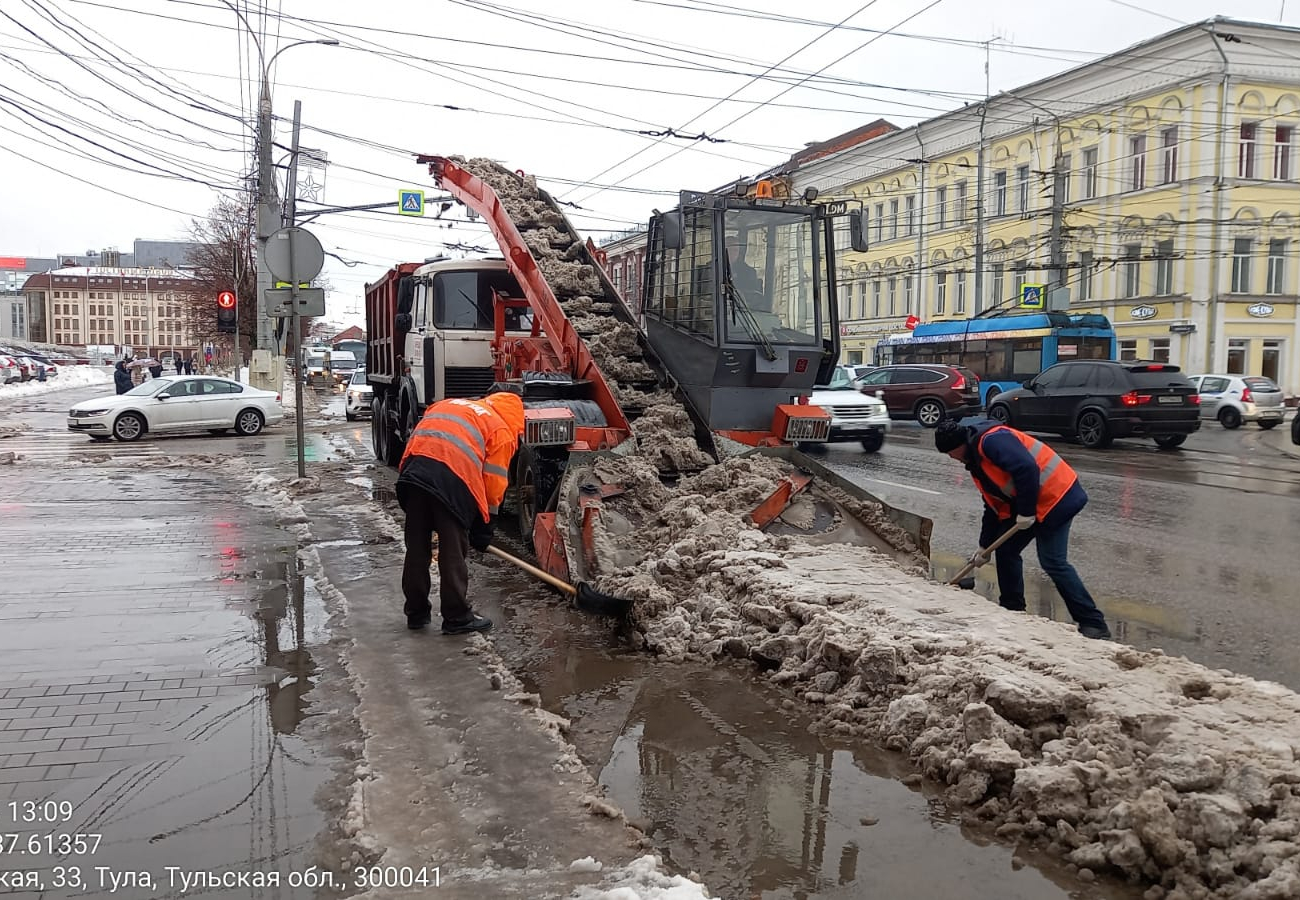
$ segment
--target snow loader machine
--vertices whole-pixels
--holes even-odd
[[[508,503],[541,568],[565,582],[580,582],[619,567],[620,559],[600,559],[598,527],[626,533],[639,525],[637,504],[620,502],[632,486],[602,480],[596,465],[605,456],[639,454],[652,458],[667,484],[735,455],[758,454],[779,458],[785,473],[774,492],[748,514],[756,527],[820,542],[868,545],[911,564],[928,561],[931,520],[891,507],[799,451],[798,446],[827,441],[829,413],[806,402],[813,385],[827,382],[840,352],[834,257],[837,226],[858,245],[862,223],[847,203],[797,204],[682,191],[679,209],[654,214],[648,226],[644,305],[633,311],[606,275],[603,252],[580,237],[555,200],[532,179],[485,160],[420,155],[439,187],[489,225],[503,258],[402,263],[366,289],[369,379],[375,391],[372,428],[376,457],[394,466],[426,405],[447,396],[480,396],[493,384],[521,393],[527,410],[524,440],[513,462]]]

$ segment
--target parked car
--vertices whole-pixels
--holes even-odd
[[[1200,399],[1195,386],[1178,366],[1158,362],[1090,360],[1060,363],[1047,369],[1017,388],[1000,394],[989,404],[988,416],[1024,431],[1053,432],[1078,439],[1087,448],[1105,448],[1115,437],[1142,436],[1152,437],[1161,449],[1175,449],[1200,427]]]
[[[1225,429],[1235,429],[1245,422],[1257,422],[1262,429],[1271,429],[1284,420],[1285,412],[1283,391],[1271,380],[1261,376],[1248,376],[1228,374],[1191,376],[1191,381],[1198,388],[1202,418],[1217,419]]]
[[[1296,411],[1298,412],[1293,416],[1291,428],[1291,439],[1293,444],[1300,445],[1300,411]]]
[[[981,408],[978,376],[968,368],[946,365],[890,365],[877,368],[855,382],[860,391],[883,399],[892,419],[916,419],[923,427],[935,427],[945,418],[957,418],[977,414]]]
[[[870,373],[878,368],[877,366],[865,364],[846,364],[839,367],[847,372],[852,379],[859,379]]]
[[[93,439],[103,441],[112,437],[124,442],[136,441],[145,434],[205,429],[214,434],[222,434],[233,428],[242,436],[256,435],[266,425],[277,425],[283,420],[280,394],[253,388],[229,379],[204,376],[165,376],[147,381],[119,396],[106,396],[80,402],[69,410],[67,424],[70,431],[87,434]]]
[[[883,401],[857,390],[850,372],[851,366],[837,366],[828,385],[814,387],[809,399],[810,404],[822,407],[831,417],[830,442],[843,442],[860,441],[865,452],[878,452],[892,426],[890,416]]]
[[[10,384],[21,380],[21,373],[16,359],[11,356],[0,354],[0,384]]]
[[[348,421],[354,421],[360,416],[370,416],[372,412],[371,404],[373,396],[373,390],[367,382],[366,374],[363,369],[357,369],[351,376],[346,389],[345,410],[345,416]]]

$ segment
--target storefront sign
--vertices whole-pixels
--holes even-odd
[[[1058,357],[1073,356],[1077,356],[1078,349],[1076,344],[1058,344]]]
[[[1147,305],[1142,305],[1130,308],[1130,318],[1137,320],[1144,320],[1152,318],[1156,316],[1158,311],[1155,307]]]
[[[1191,334],[1196,332],[1196,325],[1193,323],[1183,323],[1181,324],[1173,324],[1169,326],[1169,332],[1175,334]]]
[[[1261,302],[1250,305],[1246,310],[1249,315],[1253,317],[1263,318],[1272,316],[1275,310],[1273,306],[1266,303]]]

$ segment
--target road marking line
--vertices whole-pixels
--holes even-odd
[[[933,495],[941,495],[943,492],[936,491],[904,484],[892,482],[882,479],[867,477],[866,480],[903,489],[915,491]]]

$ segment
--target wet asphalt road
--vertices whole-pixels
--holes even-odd
[[[1297,575],[1292,566],[1296,536],[1300,531],[1300,463],[1269,445],[1286,431],[1280,427],[1267,441],[1256,425],[1230,431],[1209,423],[1177,452],[1158,452],[1151,441],[1118,441],[1106,451],[1091,451],[1058,437],[1044,439],[1077,470],[1091,500],[1071,529],[1071,559],[1108,618],[1118,639],[1142,648],[1160,648],[1215,668],[1226,668],[1300,689],[1300,656],[1294,653],[1300,628],[1296,615]],[[962,465],[934,451],[931,432],[901,421],[879,454],[868,455],[852,444],[833,445],[823,458],[838,472],[890,503],[934,519],[932,555],[937,574],[952,572],[977,546],[981,502]],[[1026,553],[1026,586],[1030,610],[1068,622],[1069,615],[1029,549]],[[996,599],[995,572],[990,565],[981,571],[977,591]]]

